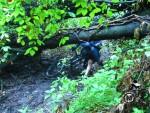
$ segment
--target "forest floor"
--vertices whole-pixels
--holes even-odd
[[[19,61],[8,68],[2,73],[0,75],[0,113],[19,113],[18,109],[25,109],[22,107],[29,107],[30,110],[32,110],[32,113],[38,111],[34,111],[36,107],[37,108],[44,108],[44,113],[50,112],[50,107],[49,102],[44,101],[45,93],[46,90],[50,89],[50,85],[52,81],[56,80],[59,75],[58,73],[57,64],[59,60],[59,59],[63,58],[66,54],[59,52],[55,52],[55,50],[50,53],[43,53],[47,55],[45,56],[44,57],[44,61],[41,62],[41,58],[34,59],[30,58],[26,60],[17,60]],[[48,69],[49,72],[48,77],[46,73]]]
[[[26,58],[18,59],[18,61],[11,65],[1,72],[0,73],[0,113],[27,113],[25,112],[18,112],[21,110],[27,110],[31,113],[51,113],[52,109],[53,109],[51,104],[52,100],[45,100],[45,91],[49,90],[52,82],[56,80],[59,77],[61,77],[60,68],[58,68],[58,64],[62,58],[63,59],[68,57],[66,56],[72,56],[73,54],[74,53],[69,50],[69,51],[64,50],[67,49],[62,47],[63,48],[58,49],[58,48],[51,50],[44,51],[42,54],[37,57],[31,58]],[[74,79],[78,78],[78,77],[73,75],[80,75],[78,74],[80,73],[75,70],[72,71],[72,70],[64,69],[68,71],[69,78]],[[101,54],[102,59],[105,59],[106,55],[108,58],[108,50],[104,50]],[[125,84],[128,83],[125,80]]]

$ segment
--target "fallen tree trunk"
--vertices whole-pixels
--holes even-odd
[[[150,31],[150,17],[144,16],[131,15],[131,16],[126,17],[122,19],[117,19],[119,20],[112,21],[108,23],[108,26],[102,26],[96,25],[98,26],[92,26],[88,29],[80,29],[82,28],[76,29],[71,29],[67,30],[67,29],[59,31],[59,33],[49,40],[47,40],[45,44],[42,48],[44,49],[49,48],[55,48],[59,46],[59,43],[62,37],[68,36],[69,38],[69,39],[65,44],[65,45],[70,44],[75,44],[79,42],[80,40],[87,41],[105,40],[118,39],[130,39],[134,37],[139,39],[140,38],[146,36]]]
[[[69,38],[69,39],[64,45],[60,45],[62,46],[70,44],[75,44],[82,40],[83,41],[91,41],[102,40],[121,39],[129,39],[134,38],[134,37],[138,39],[143,37],[150,33],[150,17],[148,16],[144,16],[130,15],[130,16],[120,19],[106,23],[109,25],[105,26],[104,25],[100,26],[100,25],[95,26],[91,26],[91,27],[87,29],[83,28],[67,29],[62,29],[54,36],[48,40],[46,40],[44,45],[40,47],[39,48],[39,54],[42,50],[46,49],[50,49],[54,48],[59,47],[59,43],[62,38],[63,37],[68,36]],[[13,53],[19,53],[19,55],[17,55],[11,56],[14,58],[10,58],[10,60],[11,61],[6,63],[0,64],[0,69],[1,69],[11,64],[10,62],[13,61],[14,61],[19,58],[24,54],[25,50],[25,48],[22,48],[22,49],[18,51],[17,50]],[[13,43],[13,47],[19,48],[19,46],[17,43],[17,41],[13,41],[11,44]]]

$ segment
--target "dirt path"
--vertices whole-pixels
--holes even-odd
[[[58,73],[57,63],[61,58],[65,58],[68,54],[71,55],[72,53],[70,52],[65,52],[61,47],[61,50],[57,49],[48,51],[45,51],[41,56],[43,57],[38,58],[23,60],[25,59],[18,60],[15,65],[10,66],[2,73],[0,73],[0,113],[19,113],[18,110],[23,108],[24,107],[29,107],[29,109],[33,111],[29,113],[37,113],[36,107],[37,108],[42,108],[44,113],[51,113],[51,108],[50,101],[44,101],[44,95],[46,90],[50,89],[50,85],[59,75],[60,77],[60,73]],[[71,78],[74,78],[76,74],[76,71],[70,71],[69,75],[71,75]],[[104,56],[109,56],[105,54],[104,54]],[[49,73],[48,75],[45,73]]]
[[[50,83],[54,80],[59,76],[57,72],[57,62],[58,62],[60,58],[59,54],[58,57],[52,58],[47,58],[44,62],[41,63],[40,59],[35,60],[31,59],[26,61],[24,60],[20,60],[23,61],[20,65],[19,61],[17,62],[19,63],[11,66],[9,66],[9,68],[2,73],[0,75],[0,113],[19,113],[18,110],[23,108],[24,107],[28,106],[32,111],[32,113],[34,112],[35,108],[43,108],[44,113],[50,112],[50,107],[49,102],[44,101],[44,97],[45,91],[49,89],[50,87]],[[49,66],[52,67],[48,76],[46,74],[47,69],[49,69]]]

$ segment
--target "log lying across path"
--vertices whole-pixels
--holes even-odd
[[[91,41],[102,40],[121,39],[125,39],[138,38],[138,39],[143,37],[149,34],[150,32],[150,15],[146,16],[130,15],[130,16],[120,19],[108,22],[107,21],[107,26],[101,25],[92,26],[87,29],[83,28],[67,29],[62,29],[53,37],[48,40],[46,40],[44,45],[39,48],[40,51],[44,50],[49,48],[50,49],[54,48],[59,47],[59,43],[62,38],[66,36],[70,38],[69,39],[65,44],[66,45],[71,44],[75,44],[79,42],[80,40],[85,41]],[[15,53],[19,53],[19,55],[15,54],[8,64],[0,64],[0,69],[1,69],[9,64],[10,64],[11,61],[15,61],[17,58],[22,56],[25,50],[23,49],[17,49],[20,50],[15,52]],[[15,48],[20,48],[22,47],[18,47],[17,41],[12,41],[13,44],[9,43]]]
[[[91,28],[85,29],[78,28],[74,29],[67,29],[59,31],[60,32],[53,37],[55,38],[50,38],[52,39],[46,41],[45,45],[42,47],[43,49],[48,48],[55,48],[59,46],[59,43],[62,37],[67,36],[69,37],[69,39],[65,44],[65,45],[70,44],[74,44],[78,43],[79,40],[88,41],[104,40],[119,39],[130,39],[135,37],[136,38],[140,38],[145,36],[149,34],[150,30],[150,16],[146,16],[130,15],[130,16],[120,19],[114,21],[108,22],[108,26],[99,26],[101,25],[93,26],[89,27]]]

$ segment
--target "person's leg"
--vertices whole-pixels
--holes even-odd
[[[99,64],[100,62],[100,56],[99,49],[98,49],[94,47],[92,47],[91,50],[91,54],[93,58],[93,60]]]
[[[89,58],[87,68],[85,74],[87,76],[91,70],[92,68],[93,61],[90,59]]]
[[[94,65],[93,64],[94,70],[96,70],[100,69],[101,68],[99,67],[103,65],[101,59],[100,61],[100,56],[99,49],[94,47],[91,48],[91,53]]]

